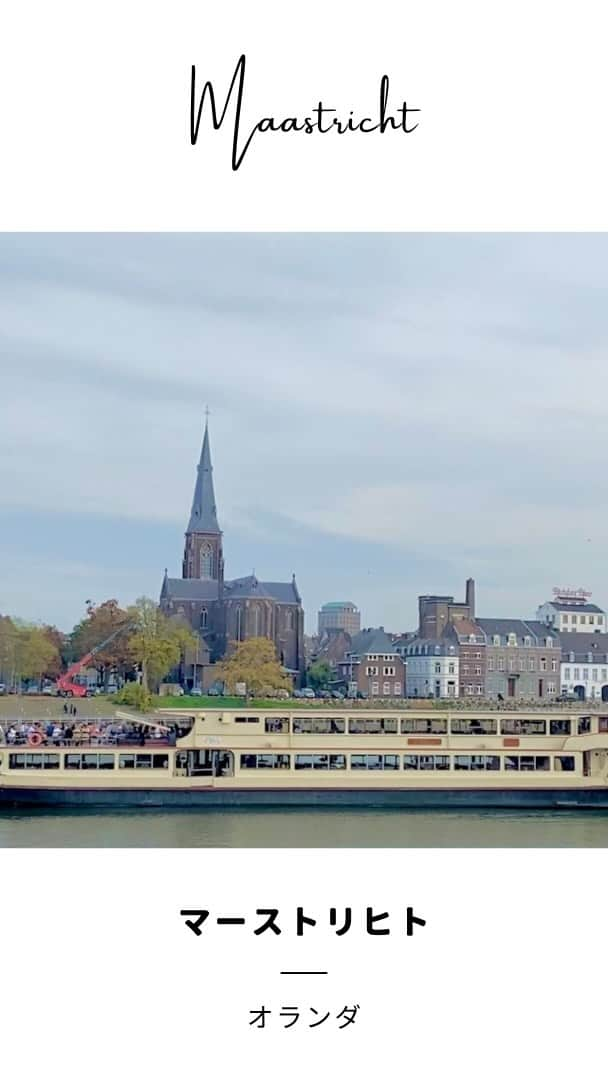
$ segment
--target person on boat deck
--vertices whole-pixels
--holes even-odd
[[[62,739],[63,735],[63,730],[59,724],[55,724],[52,729],[51,737],[55,743],[55,745],[59,745]],[[47,735],[49,734],[47,728]]]
[[[7,742],[12,743],[16,742],[17,736],[17,731],[14,725],[11,725],[8,731],[6,736]]]
[[[53,721],[49,721],[46,726],[45,733],[48,738],[52,737],[56,725]]]

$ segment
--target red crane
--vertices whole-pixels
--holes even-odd
[[[79,673],[90,664],[93,657],[102,650],[122,632],[132,628],[132,624],[123,624],[115,630],[112,634],[67,668],[66,672],[59,676],[56,681],[58,696],[75,697],[81,698],[90,695],[87,686],[75,681]]]

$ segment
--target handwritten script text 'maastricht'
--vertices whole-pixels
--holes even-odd
[[[325,106],[320,100],[308,115],[300,118],[293,116],[278,119],[273,116],[262,117],[241,139],[241,122],[245,81],[246,57],[242,54],[236,65],[221,111],[217,107],[215,92],[211,81],[205,82],[202,91],[197,96],[196,75],[196,65],[191,68],[190,118],[190,141],[192,146],[197,145],[204,106],[208,100],[212,126],[215,131],[219,130],[225,121],[229,106],[234,100],[234,113],[231,164],[233,171],[237,171],[242,163],[255,135],[259,133],[302,133],[307,135],[336,133],[340,135],[355,133],[367,134],[375,132],[383,134],[388,131],[410,134],[418,128],[419,122],[412,122],[412,115],[420,113],[420,109],[410,107],[404,100],[400,107],[388,113],[389,76],[382,75],[376,117],[366,116],[355,118],[353,110],[349,110],[348,118],[339,117],[335,108]]]

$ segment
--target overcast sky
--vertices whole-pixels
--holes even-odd
[[[479,615],[531,617],[554,585],[587,587],[601,605],[608,601],[605,564],[608,518],[606,487],[608,372],[608,235],[445,235],[372,234],[32,235],[0,235],[0,612],[70,628],[83,612],[85,601],[158,596],[164,567],[178,576],[207,404],[217,501],[228,577],[255,571],[261,579],[288,580],[295,570],[311,630],[321,602],[344,598],[360,604],[364,623],[403,631],[415,627],[418,592],[463,593],[466,576],[476,577]]]

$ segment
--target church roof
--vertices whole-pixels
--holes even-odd
[[[171,598],[178,600],[219,600],[219,584],[218,580],[192,578],[188,579],[164,577],[161,593],[161,599]]]
[[[261,582],[253,574],[249,576],[225,582],[225,592],[226,598],[262,598],[271,599],[280,603],[297,604],[300,600],[295,581],[289,582]]]
[[[187,533],[206,533],[219,534],[220,530],[217,518],[209,440],[208,425],[206,422],[200,458],[197,470],[197,476]]]
[[[300,602],[295,582],[261,582],[253,575],[224,582],[224,594],[227,599],[251,599],[255,598],[268,599],[281,603],[296,604]],[[217,580],[192,578],[171,578],[166,576],[162,582],[161,599],[171,598],[178,600],[219,600],[219,584]]]

